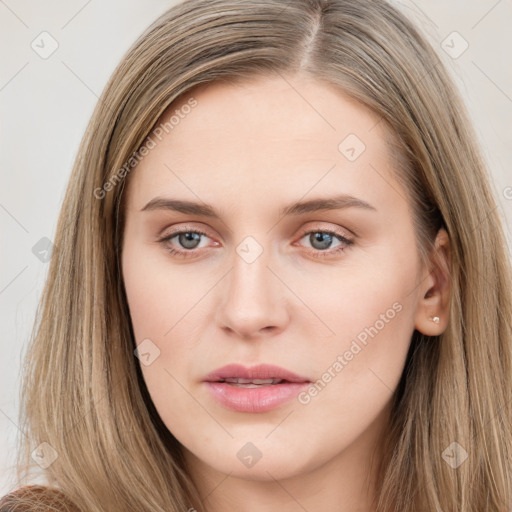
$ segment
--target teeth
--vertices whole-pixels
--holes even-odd
[[[257,384],[264,384],[262,385],[269,384],[273,384],[277,383],[281,381],[281,379],[254,379],[253,378],[252,383]]]
[[[227,378],[222,381],[232,384],[245,385],[255,385],[247,387],[256,387],[262,385],[271,385],[276,384],[282,382],[282,379],[254,379],[232,378]]]

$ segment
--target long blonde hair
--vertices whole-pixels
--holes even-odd
[[[205,509],[186,470],[178,442],[166,428],[154,408],[133,352],[135,345],[119,262],[124,222],[122,192],[132,171],[126,164],[136,154],[166,107],[195,86],[220,80],[237,81],[299,72],[340,87],[341,91],[370,108],[389,129],[396,158],[396,174],[409,192],[420,254],[427,262],[437,230],[444,226],[450,238],[452,295],[449,324],[442,336],[428,337],[415,330],[403,375],[394,397],[392,418],[381,465],[377,511],[500,512],[512,508],[512,274],[502,224],[489,183],[490,179],[463,103],[438,55],[405,16],[385,1],[376,0],[186,0],[161,15],[126,53],[103,91],[81,143],[60,214],[50,268],[26,360],[22,394],[22,426],[28,437],[21,437],[17,475],[22,481],[30,475],[32,449],[46,441],[58,456],[44,472],[48,485],[57,488],[84,512],[116,511],[161,512]],[[446,449],[467,452],[467,459],[455,469],[445,461]]]

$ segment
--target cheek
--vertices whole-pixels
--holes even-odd
[[[141,248],[130,250],[129,243],[123,255],[123,277],[136,344],[145,338],[154,339],[156,343],[162,343],[171,338],[173,330],[178,324],[180,328],[187,324],[186,317],[188,311],[198,303],[207,290],[207,286],[200,283],[191,271],[179,265],[173,266],[167,261],[163,252]]]
[[[122,260],[124,282],[136,346],[150,354],[149,361],[140,358],[141,369],[149,392],[157,409],[165,420],[166,414],[185,414],[195,403],[180,385],[190,386],[186,380],[197,373],[196,367],[199,355],[203,358],[207,358],[208,346],[197,347],[204,337],[199,330],[206,324],[210,323],[213,306],[208,293],[218,279],[218,275],[200,273],[185,265],[171,265],[163,252],[159,254],[153,249],[144,251],[141,243],[134,251],[128,240]]]
[[[136,345],[141,347],[139,359],[143,377],[153,402],[164,422],[170,430],[180,426],[187,427],[191,413],[197,415],[200,411],[194,409],[195,403],[180,384],[189,387],[184,378],[190,373],[193,362],[189,340],[193,339],[194,322],[190,321],[195,311],[194,307],[207,290],[202,291],[183,268],[173,268],[159,256],[155,257],[152,251],[144,251],[139,245],[136,250],[131,250],[129,241],[123,254],[123,277]],[[200,436],[201,432],[196,432],[195,436]]]
[[[375,416],[388,402],[396,388],[401,377],[414,328],[414,314],[415,310],[414,279],[417,269],[414,255],[397,254],[390,250],[388,258],[380,258],[381,266],[375,261],[364,269],[354,269],[350,272],[341,271],[338,278],[325,283],[324,294],[310,294],[309,299],[323,320],[334,333],[317,344],[311,364],[315,367],[316,381],[299,399],[316,428],[325,429],[328,423],[334,429],[344,426],[354,433],[370,423]]]

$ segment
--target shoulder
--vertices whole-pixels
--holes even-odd
[[[62,492],[57,489],[39,485],[29,485],[11,492],[0,498],[0,512],[46,512],[49,510],[67,512],[78,512],[78,510],[65,496]]]

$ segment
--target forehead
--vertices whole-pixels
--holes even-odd
[[[167,127],[158,137],[151,135],[156,145],[138,165],[131,179],[136,203],[139,208],[153,196],[167,191],[212,198],[212,203],[219,194],[248,201],[250,196],[264,193],[267,199],[289,195],[291,200],[303,196],[307,191],[330,192],[334,189],[340,192],[352,193],[364,191],[369,203],[372,196],[371,183],[384,185],[383,177],[390,172],[392,164],[386,141],[389,135],[377,116],[364,106],[345,95],[335,86],[304,77],[275,77],[232,83],[216,82],[199,86],[175,101],[162,115],[156,126]]]
[[[276,142],[286,148],[286,143],[294,144],[300,148],[304,142],[317,146],[319,141],[324,142],[324,150],[328,145],[338,153],[338,144],[347,134],[353,134],[372,143],[375,148],[383,134],[378,128],[379,118],[365,106],[346,95],[337,87],[305,76],[261,78],[234,83],[218,82],[200,85],[168,107],[158,123],[164,123],[172,118],[176,121],[177,115],[192,98],[197,102],[197,106],[179,120],[172,130],[176,145],[193,144],[189,137],[192,132],[206,141],[219,142],[233,141],[257,144]],[[172,143],[171,137],[166,142]]]

